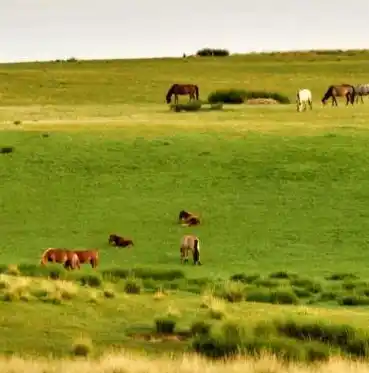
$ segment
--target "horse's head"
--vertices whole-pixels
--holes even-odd
[[[171,97],[168,97],[167,95],[166,99],[166,103],[169,104],[171,103]]]
[[[188,214],[186,211],[182,210],[181,210],[179,214],[179,218],[177,219],[181,220],[189,215]]]

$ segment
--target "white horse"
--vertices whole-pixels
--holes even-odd
[[[308,89],[302,89],[297,92],[296,99],[297,111],[300,113],[302,105],[304,108],[304,112],[307,108],[307,102],[309,105],[311,111],[312,109],[312,94],[310,90]]]

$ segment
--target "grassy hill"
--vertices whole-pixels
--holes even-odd
[[[127,335],[129,328],[153,324],[152,312],[161,314],[169,305],[197,314],[201,302],[198,293],[216,286],[240,286],[219,283],[237,273],[264,275],[264,281],[241,286],[242,302],[230,308],[227,314],[262,314],[275,307],[281,307],[281,312],[299,312],[299,308],[244,302],[251,290],[268,291],[274,287],[294,293],[300,291],[297,303],[320,307],[318,312],[351,321],[353,315],[342,307],[332,311],[348,297],[362,307],[359,326],[366,324],[369,291],[367,257],[369,159],[367,152],[369,103],[346,107],[341,99],[339,108],[321,107],[320,100],[329,83],[368,83],[367,52],[278,54],[204,58],[109,61],[69,61],[0,65],[0,146],[14,146],[14,153],[0,154],[1,260],[3,271],[10,264],[20,265],[22,274],[39,274],[38,261],[45,247],[98,248],[101,254],[99,273],[116,268],[125,269],[139,268],[167,275],[171,270],[180,275],[174,280],[143,279],[141,295],[124,296],[125,279],[119,279],[112,285],[106,275],[97,289],[113,286],[117,297],[86,306],[84,301],[68,301],[58,305],[33,299],[11,301],[0,308],[2,336],[0,351],[67,354],[71,341],[81,333],[90,335],[100,352],[106,346],[149,346],[146,342],[135,345]],[[293,101],[297,88],[307,87],[313,91],[314,111],[297,113],[294,105],[226,105],[222,111],[183,113],[170,112],[164,100],[168,87],[176,81],[197,83],[204,100],[211,91],[221,88],[240,88],[281,92]],[[187,233],[199,234],[203,267],[183,266],[179,263],[179,244],[181,236]],[[181,208],[196,212],[203,218],[203,225],[193,229],[181,227],[175,222]],[[294,272],[303,279],[299,284],[265,282],[267,276],[276,271]],[[135,243],[134,249],[118,249],[108,245],[108,235],[115,232],[132,237]],[[153,292],[162,287],[174,291],[167,302],[151,301]],[[356,274],[359,278],[331,283],[322,277],[343,272]],[[23,338],[23,322],[27,316],[32,337]],[[195,317],[183,317],[180,327],[188,330]],[[91,270],[84,267],[76,277],[90,274]],[[317,293],[308,286],[320,283]],[[132,317],[130,307],[137,307],[137,313]],[[300,288],[309,289],[304,298]],[[95,320],[93,325],[86,321],[89,316]],[[126,319],[122,325],[111,321]],[[127,303],[127,308],[119,309],[121,303]]]

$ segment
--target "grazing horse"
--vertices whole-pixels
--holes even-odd
[[[179,214],[179,219],[178,217],[179,223],[182,223],[182,225],[189,226],[199,225],[200,224],[200,220],[197,216],[190,212],[184,211],[186,210],[181,210]]]
[[[77,250],[73,251],[78,257],[80,263],[83,264],[90,264],[92,268],[96,268],[98,264],[99,258],[99,254],[97,250]]]
[[[197,265],[201,265],[200,258],[200,244],[199,239],[197,236],[191,235],[185,235],[182,239],[180,247],[180,256],[181,262],[182,264],[188,262],[188,252],[191,251],[192,253],[194,265],[199,264]]]
[[[369,84],[362,84],[355,86],[356,102],[357,104],[359,100],[359,96],[361,99],[361,103],[364,103],[363,96],[369,95]]]
[[[194,99],[198,100],[199,98],[199,89],[197,85],[189,84],[173,84],[169,89],[166,96],[166,100],[167,104],[171,103],[171,98],[174,93],[175,97],[175,104],[179,103],[178,102],[178,95],[189,95],[189,100]]]
[[[332,97],[332,106],[336,105],[337,107],[338,105],[336,98],[337,97],[346,97],[346,107],[350,102],[353,106],[354,105],[355,93],[355,89],[352,85],[346,84],[343,84],[339,85],[333,85],[329,86],[327,90],[322,99],[323,106],[324,105],[325,105],[327,100],[331,97]]]
[[[114,244],[115,246],[122,247],[134,246],[134,244],[132,240],[131,239],[122,237],[115,234],[110,234],[109,239],[109,244]]]
[[[312,94],[310,90],[308,89],[302,89],[298,91],[296,95],[296,99],[297,111],[300,112],[302,106],[304,107],[304,111],[306,111],[307,107],[307,103],[309,106],[311,111],[312,109]]]
[[[80,262],[78,257],[73,251],[55,248],[48,248],[42,253],[40,264],[44,266],[47,262],[58,263],[62,263],[65,268],[69,270],[70,269],[76,269],[76,268],[80,269]]]

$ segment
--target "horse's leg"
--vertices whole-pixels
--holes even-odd
[[[361,97],[361,103],[363,104],[364,103],[363,96],[364,95],[359,96]]]

